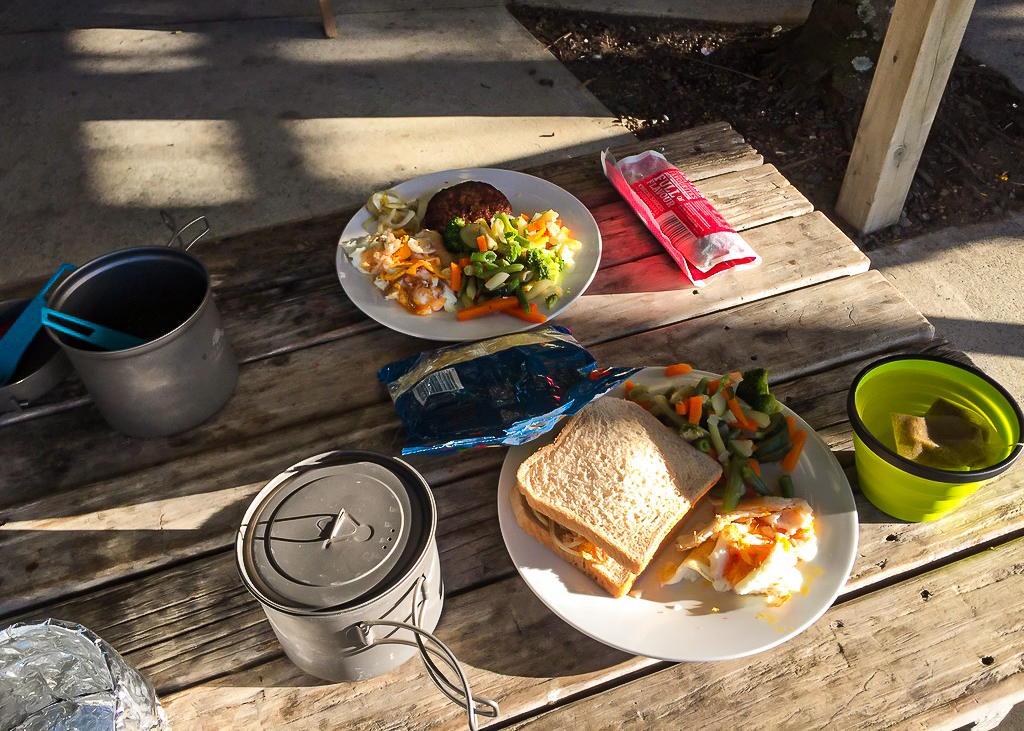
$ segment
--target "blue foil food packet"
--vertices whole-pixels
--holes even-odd
[[[383,367],[377,376],[387,387],[406,430],[406,444],[401,453],[439,453],[475,447],[524,444],[552,429],[560,417],[573,414],[641,369],[637,368],[598,368],[594,357],[563,327],[550,327],[427,351]]]

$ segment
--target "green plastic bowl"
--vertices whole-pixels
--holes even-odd
[[[1004,388],[978,369],[943,357],[915,355],[898,355],[885,358],[866,366],[852,382],[846,406],[854,433],[855,461],[861,491],[874,505],[893,517],[914,522],[935,520],[947,513],[986,482],[1006,470],[1022,452],[1021,437],[1024,421],[1020,407]],[[943,397],[982,416],[992,428],[996,440],[1007,445],[997,460],[983,469],[947,470],[921,465],[897,455],[891,421],[891,413],[923,415],[938,397]]]

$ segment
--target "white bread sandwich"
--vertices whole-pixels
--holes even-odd
[[[595,400],[569,421],[553,443],[540,449],[524,461],[517,471],[517,485],[509,497],[518,523],[527,532],[593,578],[613,596],[623,596],[694,505],[721,476],[722,468],[718,462],[696,449],[637,404],[608,396]]]

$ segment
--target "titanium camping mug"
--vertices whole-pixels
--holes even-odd
[[[286,655],[303,671],[328,681],[355,681],[373,678],[397,667],[419,652],[429,677],[447,697],[467,711],[470,730],[477,728],[476,715],[497,717],[498,705],[489,699],[473,697],[465,674],[452,652],[432,634],[440,618],[443,599],[439,557],[435,537],[437,514],[432,492],[420,474],[402,460],[363,450],[340,450],[305,459],[271,480],[248,506],[236,538],[236,559],[243,583],[260,603]],[[444,663],[459,680],[451,682],[438,667],[434,659]]]
[[[47,305],[57,315],[83,320],[142,339],[142,345],[109,351],[83,341],[67,329],[46,322],[45,329],[66,353],[104,419],[114,428],[130,436],[151,437],[174,435],[198,425],[218,411],[234,393],[239,370],[213,299],[209,274],[203,263],[186,251],[211,229],[203,216],[176,231],[166,246],[133,247],[108,253],[89,262],[69,274],[50,294]],[[206,226],[188,245],[182,241],[181,233],[198,222]],[[181,248],[171,247],[176,240]]]

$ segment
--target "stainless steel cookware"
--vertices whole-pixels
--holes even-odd
[[[178,240],[182,248],[153,246],[128,248],[100,256],[74,271],[55,288],[48,300],[49,309],[141,338],[143,344],[118,350],[105,350],[47,326],[47,332],[64,350],[104,418],[113,427],[129,435],[147,437],[171,435],[195,427],[217,412],[232,397],[239,371],[214,302],[208,270],[187,249],[209,231],[209,225],[186,246],[179,234],[193,224],[207,224],[202,216],[175,233],[170,243]]]
[[[498,708],[494,701],[472,697],[467,678],[450,650],[431,634],[439,621],[443,600],[438,551],[435,539],[436,509],[431,490],[418,472],[399,459],[366,451],[346,450],[322,454],[300,462],[269,482],[248,506],[236,539],[236,559],[244,584],[262,605],[287,656],[303,671],[330,681],[362,681],[392,670],[419,652],[432,680],[444,694],[467,710],[471,730],[476,728],[476,715],[497,716]],[[457,676],[458,682],[449,681],[437,665],[436,658]]]

